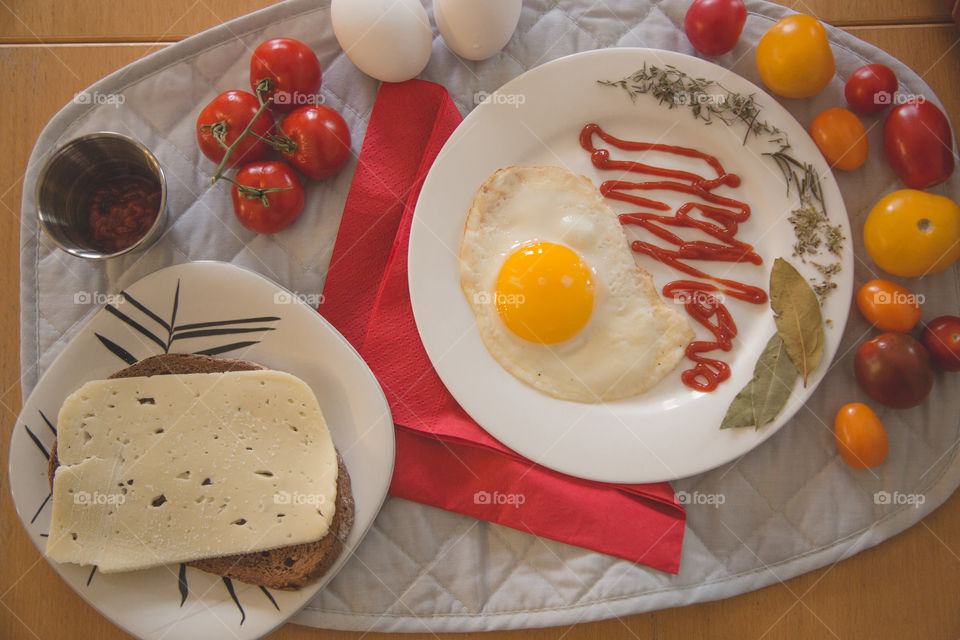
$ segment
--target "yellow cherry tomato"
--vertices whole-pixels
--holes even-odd
[[[860,403],[851,403],[842,407],[836,415],[834,427],[836,444],[843,460],[852,468],[863,469],[875,467],[881,464],[887,457],[889,445],[887,435],[879,418],[867,405]]]
[[[867,252],[880,268],[892,274],[904,277],[915,277],[944,270],[960,258],[960,206],[946,197],[912,189],[902,189],[889,194],[880,200],[869,213],[864,228],[864,239]]]
[[[859,118],[851,111],[841,108],[831,108],[816,116],[810,126],[810,135],[831,167],[847,171],[855,170],[865,163],[870,149],[865,128]]]
[[[817,94],[828,84],[835,72],[835,61],[824,27],[817,19],[802,14],[796,14],[784,18],[775,23],[763,36],[757,46],[756,59],[759,73],[763,81],[771,91],[782,96],[792,98],[805,98]]]

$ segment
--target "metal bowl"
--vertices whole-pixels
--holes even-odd
[[[166,223],[166,183],[163,172],[155,156],[142,143],[123,135],[110,132],[100,132],[82,136],[68,142],[55,151],[42,167],[35,189],[35,202],[41,228],[59,248],[74,256],[90,259],[106,259],[150,246],[160,235]],[[94,247],[87,236],[89,227],[87,207],[90,194],[107,180],[126,177],[138,177],[158,185],[160,189],[159,212],[146,234],[129,247],[115,253],[106,253]]]

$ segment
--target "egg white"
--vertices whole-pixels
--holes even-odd
[[[637,265],[620,222],[591,181],[559,167],[514,167],[498,170],[479,188],[467,219],[460,251],[460,285],[475,315],[477,328],[488,351],[509,373],[530,386],[557,398],[586,403],[612,401],[644,393],[672,371],[684,356],[684,349],[695,334],[685,314],[666,304],[656,292],[651,275]],[[496,307],[496,281],[503,263],[517,248],[534,241],[550,242],[570,247],[590,268],[594,277],[594,306],[589,322],[573,338],[556,344],[539,344],[519,338],[504,323]]]

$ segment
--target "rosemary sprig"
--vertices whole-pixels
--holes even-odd
[[[844,237],[839,226],[831,225],[827,216],[820,177],[812,163],[803,162],[791,155],[791,147],[787,134],[760,117],[762,108],[757,103],[753,94],[742,94],[728,89],[717,81],[692,77],[671,65],[657,66],[644,63],[643,67],[625,78],[616,81],[598,80],[598,84],[619,88],[625,91],[634,103],[639,95],[650,95],[671,109],[688,106],[693,117],[709,125],[718,120],[730,127],[740,123],[746,127],[742,144],[746,145],[751,134],[757,137],[766,136],[768,144],[776,145],[776,150],[762,154],[772,160],[782,174],[788,198],[794,191],[801,205],[788,216],[795,233],[794,255],[806,263],[806,256],[819,255],[821,247],[839,259],[827,265],[813,263],[822,277],[820,282],[813,281],[813,287],[821,301],[838,285],[832,279],[841,269],[840,259]]]
[[[761,108],[756,102],[753,94],[746,95],[731,91],[716,81],[692,77],[669,64],[663,67],[649,66],[645,62],[643,67],[629,76],[619,81],[598,81],[601,85],[619,87],[626,91],[634,102],[640,94],[649,94],[656,98],[660,104],[666,103],[670,109],[689,105],[693,117],[711,125],[716,118],[728,126],[741,122],[747,126],[747,135],[769,135],[772,142],[785,143],[786,138],[780,129],[759,118]]]

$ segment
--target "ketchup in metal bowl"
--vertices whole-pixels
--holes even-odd
[[[130,252],[144,249],[162,235],[167,215],[165,178],[158,160],[146,146],[136,140],[115,132],[97,132],[74,138],[54,151],[41,168],[35,187],[35,199],[39,224],[45,234],[55,245],[72,256],[95,260],[112,258]]]
[[[89,197],[85,208],[89,225],[88,238],[92,247],[105,253],[115,253],[129,248],[146,235],[159,213],[161,201],[161,189],[159,184],[136,176],[128,176],[109,179],[95,187]]]

